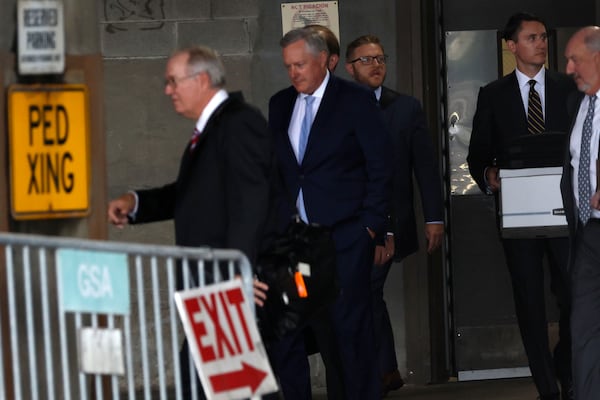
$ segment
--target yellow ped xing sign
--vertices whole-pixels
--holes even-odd
[[[87,215],[89,211],[89,187],[90,177],[89,154],[88,96],[86,85],[64,84],[55,85],[10,85],[9,90],[8,106],[9,112],[9,147],[10,169],[11,210],[13,218],[18,220],[75,217]]]

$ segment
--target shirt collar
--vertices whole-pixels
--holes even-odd
[[[208,103],[204,108],[196,124],[196,129],[201,133],[204,129],[209,119],[215,110],[229,97],[227,93],[224,89],[220,89],[211,99]]]
[[[312,94],[312,96],[319,98],[319,99],[323,97],[325,89],[328,83],[330,76],[330,74],[328,70],[325,77],[320,85]],[[300,93],[300,98],[303,99],[307,96],[308,96],[308,94],[302,93]]]
[[[536,87],[540,88],[544,87],[545,79],[545,68],[541,68],[536,75],[532,78],[530,78],[519,70],[515,69],[518,82],[520,88],[523,88],[529,85],[529,81],[533,78],[536,82]],[[540,90],[536,89],[538,92]]]
[[[382,88],[380,85],[378,88],[374,89],[374,93],[377,100],[379,103],[381,96],[382,92]]]

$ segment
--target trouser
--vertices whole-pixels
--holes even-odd
[[[600,247],[599,243],[600,235],[600,222],[592,219],[586,226],[577,230],[574,252],[573,251],[574,260],[571,273],[572,291],[572,313],[571,326],[573,342],[573,379],[575,400],[597,400],[600,395]]]
[[[540,396],[550,398],[558,396],[559,392],[557,377],[563,382],[570,382],[571,369],[569,317],[570,309],[568,278],[566,271],[568,259],[568,238],[545,238],[543,239],[504,239],[503,244],[507,263],[511,276],[516,315],[533,379]],[[553,355],[549,347],[544,288],[544,273],[543,260],[546,253],[550,270],[551,290],[556,296],[560,312],[559,323],[560,338]]]
[[[393,261],[389,260],[388,262],[382,265],[374,265],[371,274],[372,305],[373,311],[374,328],[379,366],[382,374],[390,373],[396,371],[398,367],[395,348],[393,331],[386,303],[384,299],[384,286]]]

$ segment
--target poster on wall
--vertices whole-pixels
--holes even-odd
[[[317,24],[322,25],[330,29],[337,37],[340,41],[339,28],[339,24],[338,1],[321,1],[319,2],[307,2],[285,3],[281,4],[282,22],[282,35],[293,29],[300,28],[310,24]]]

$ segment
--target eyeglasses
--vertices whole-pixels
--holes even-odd
[[[177,78],[175,77],[170,77],[166,79],[165,80],[163,85],[168,86],[172,88],[172,89],[176,89],[179,83],[180,83],[185,80],[192,78],[200,74],[199,72]]]
[[[386,63],[388,56],[386,55],[380,55],[376,56],[362,56],[348,62],[351,63],[359,62],[363,65],[373,65],[376,59],[377,63],[382,65]]]

